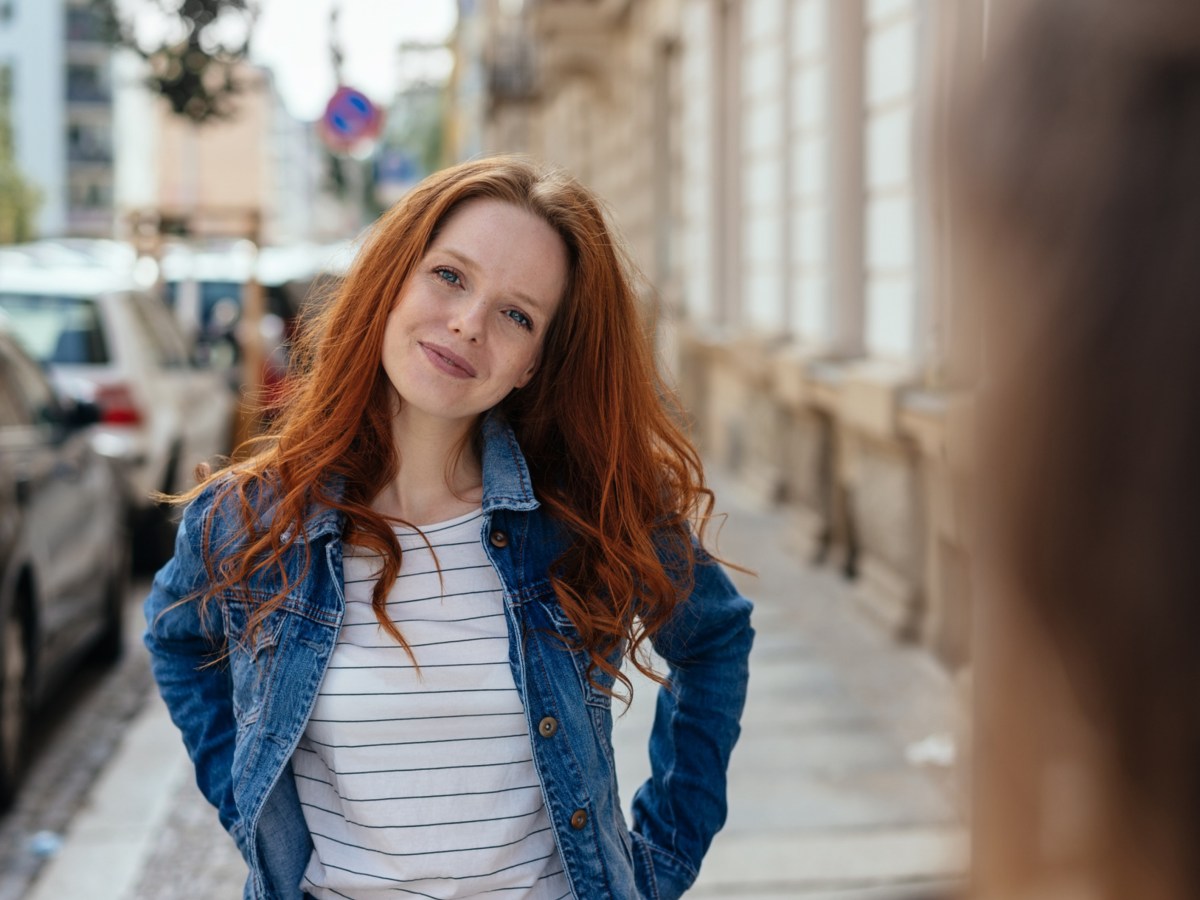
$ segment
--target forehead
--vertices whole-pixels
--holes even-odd
[[[561,239],[555,230],[535,212],[512,203],[492,198],[472,198],[455,207],[438,225],[430,245],[430,249],[454,240],[478,241],[501,236],[508,230],[516,231],[524,237],[537,237],[561,243]]]
[[[540,216],[524,208],[499,200],[481,198],[468,201],[452,213],[442,224],[426,253],[446,252],[457,256],[472,276],[487,278],[510,290],[526,293],[543,302],[556,301],[565,288],[567,269],[567,251],[561,236]]]

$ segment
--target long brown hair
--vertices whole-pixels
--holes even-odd
[[[985,294],[992,382],[984,402],[991,431],[983,468],[995,488],[986,506],[998,561],[1010,589],[999,597],[1031,624],[1036,644],[1048,647],[1092,741],[1095,800],[1090,851],[1082,856],[1094,896],[1113,898],[1200,897],[1200,527],[1200,76],[1200,3],[1188,0],[1034,0],[1007,39],[996,46],[979,86],[960,97],[955,112],[954,183],[977,265],[977,290]],[[1011,743],[1026,741],[1046,692],[1036,686],[1009,706],[1027,715],[999,723]],[[1033,856],[1045,822],[1032,815],[992,834],[998,842],[1024,844]],[[1031,782],[1046,774],[1030,771],[1037,752],[1013,767]],[[1036,660],[1010,657],[1002,662],[1017,674]],[[999,871],[996,877],[1014,887],[1018,873]],[[985,819],[994,812],[981,798],[976,807]]]
[[[384,564],[372,600],[380,624],[407,649],[404,639],[386,614],[386,596],[401,566],[400,549],[388,521],[370,508],[371,501],[395,477],[399,463],[392,439],[394,390],[380,366],[385,323],[408,278],[446,220],[466,202],[483,197],[512,204],[543,218],[562,238],[569,258],[565,295],[547,332],[538,369],[530,382],[499,405],[522,447],[539,501],[572,535],[570,550],[550,568],[552,586],[596,668],[630,688],[615,652],[621,645],[639,670],[656,678],[639,648],[665,623],[689,589],[694,556],[690,525],[701,538],[713,504],[697,452],[681,429],[672,396],[657,373],[636,298],[636,272],[596,197],[567,173],[517,157],[496,157],[466,163],[430,175],[377,221],[342,286],[308,320],[297,343],[292,387],[268,435],[255,440],[251,458],[212,478],[219,479],[218,505],[235,499],[243,531],[228,547],[212,547],[209,533],[203,539],[211,583],[202,603],[223,591],[241,592],[250,577],[277,572],[284,585],[275,596],[257,603],[246,640],[284,600],[289,582],[288,555],[300,552],[309,565],[303,526],[315,503],[345,514],[345,539],[381,555]],[[271,516],[262,516],[261,497],[270,497]]]

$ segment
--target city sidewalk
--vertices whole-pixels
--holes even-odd
[[[967,842],[961,820],[955,740],[962,725],[955,686],[922,650],[898,645],[860,612],[849,585],[834,572],[805,566],[786,549],[784,516],[740,507],[736,491],[727,488],[717,494],[730,514],[717,548],[720,555],[758,571],[757,579],[733,573],[743,592],[757,602],[750,691],[741,740],[731,761],[729,821],[713,846],[690,897],[747,900],[904,900],[949,894],[965,870]],[[195,788],[184,750],[157,697],[132,724],[124,742],[66,834],[64,845],[37,880],[28,900],[218,900],[239,897],[246,868]],[[644,745],[653,713],[652,684],[639,682],[633,708],[616,722],[615,743],[625,802],[649,771]]]

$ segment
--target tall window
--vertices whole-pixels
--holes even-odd
[[[682,216],[682,287],[689,317],[698,322],[713,322],[718,316],[717,267],[713,255],[715,242],[713,238],[716,184],[714,124],[718,107],[715,94],[719,81],[714,14],[705,0],[691,0],[683,5],[681,27],[681,83],[687,87],[681,94],[681,126],[680,149],[683,176],[680,181]]]
[[[824,345],[829,338],[828,279],[829,240],[829,203],[827,155],[829,138],[828,99],[829,84],[828,0],[797,0],[791,11],[789,24],[788,101],[790,188],[789,316],[792,331],[810,345]]]
[[[918,0],[871,0],[867,7],[866,70],[864,125],[865,129],[866,228],[865,235],[866,319],[865,344],[870,355],[913,362],[919,350],[917,330],[918,274],[916,251],[916,222],[912,156],[912,139],[917,73]]]
[[[740,130],[742,140],[740,170],[732,176],[741,178],[741,322],[759,333],[778,333],[785,327],[784,301],[787,206],[785,164],[786,131],[783,110],[786,42],[780,27],[785,18],[785,0],[743,0],[741,63]]]

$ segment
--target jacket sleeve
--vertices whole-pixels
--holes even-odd
[[[197,784],[208,801],[216,808],[222,824],[245,854],[239,815],[234,802],[232,768],[236,728],[228,663],[221,658],[225,639],[222,614],[217,603],[206,604],[203,619],[198,594],[208,586],[208,574],[201,555],[202,534],[207,517],[212,514],[211,495],[207,491],[186,508],[177,535],[174,557],[157,573],[144,607],[147,624],[144,640],[150,652],[152,674],[194,765]]]
[[[632,835],[639,889],[645,897],[675,900],[692,884],[713,837],[726,821],[726,772],[731,752],[740,732],[740,721],[748,685],[748,659],[754,634],[750,624],[751,603],[740,595],[720,566],[698,546],[693,591],[664,627],[651,638],[656,651],[668,665],[668,683],[659,690],[650,744],[651,777],[634,794]]]

